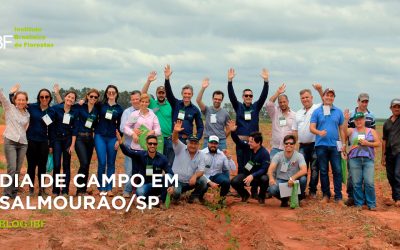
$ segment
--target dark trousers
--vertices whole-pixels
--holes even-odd
[[[70,170],[71,156],[68,151],[70,147],[72,142],[72,138],[70,137],[66,137],[64,138],[60,138],[56,139],[54,143],[53,154],[54,165],[53,174],[53,180],[54,180],[52,193],[58,195],[61,193],[64,194],[69,194]],[[61,188],[56,186],[55,177],[58,174],[60,174],[61,168],[61,162],[62,160],[63,172],[65,175],[65,187]]]
[[[317,187],[319,180],[319,167],[318,165],[316,152],[314,147],[315,143],[304,144],[300,143],[299,152],[304,156],[307,166],[307,170],[311,169],[309,184],[309,192],[315,194],[317,191]]]
[[[36,166],[38,169],[38,176],[39,188],[41,188],[42,184],[40,180],[41,180],[41,176],[46,173],[46,167],[49,151],[48,141],[42,142],[41,142],[29,140],[28,142],[27,157],[27,163],[28,165],[27,172],[33,184],[35,183],[35,178]]]
[[[236,147],[236,151],[238,167],[238,174],[240,174],[244,173],[245,169],[244,167],[250,159],[251,151],[249,148],[245,148],[237,146]]]
[[[400,199],[400,153],[396,154],[397,155],[392,155],[390,151],[386,151],[386,167],[387,177],[390,185],[392,189],[392,197],[394,201],[399,201]]]
[[[87,188],[86,184],[88,179],[90,164],[94,148],[94,141],[93,137],[89,135],[90,136],[78,136],[76,142],[75,147],[78,158],[80,163],[80,167],[78,171],[78,174],[83,174],[84,176],[77,179],[77,183],[79,184],[83,184],[85,186],[81,187],[77,187],[77,193],[85,193]]]
[[[267,175],[264,175],[255,177],[254,178],[250,184],[252,187],[259,187],[259,190],[258,197],[262,199],[265,199],[266,193],[269,183],[269,179]],[[245,189],[245,183],[242,181],[249,175],[241,173],[243,174],[239,174],[232,179],[231,182],[232,187],[236,190],[241,197],[248,197],[250,196],[249,192]]]

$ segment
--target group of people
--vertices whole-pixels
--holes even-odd
[[[48,154],[53,153],[54,168],[53,175],[60,174],[62,165],[67,185],[61,189],[53,185],[52,195],[69,195],[71,153],[76,151],[80,164],[79,173],[86,177],[77,179],[84,186],[76,189],[76,195],[83,195],[88,192],[86,186],[92,154],[96,150],[98,161],[98,178],[101,184],[103,175],[109,177],[115,173],[115,163],[118,146],[125,155],[124,167],[126,175],[142,174],[146,183],[135,190],[129,182],[124,186],[123,196],[129,199],[134,191],[139,195],[159,194],[163,202],[168,192],[177,203],[182,193],[192,190],[188,202],[203,201],[208,188],[219,188],[221,203],[233,187],[244,202],[251,198],[256,199],[263,205],[266,198],[274,196],[281,200],[281,207],[288,206],[289,197],[281,197],[282,184],[290,187],[300,187],[299,199],[305,199],[307,183],[310,198],[316,198],[318,182],[320,182],[323,203],[329,202],[331,194],[328,172],[330,164],[332,170],[334,186],[334,200],[339,204],[353,205],[359,208],[366,204],[371,211],[376,209],[374,178],[375,148],[382,146],[382,164],[386,166],[388,179],[392,189],[392,197],[396,206],[400,206],[400,112],[400,99],[393,99],[390,104],[392,115],[384,124],[382,141],[375,129],[375,116],[368,110],[369,94],[361,93],[358,97],[357,106],[353,111],[339,109],[334,103],[336,93],[331,87],[324,90],[320,84],[313,85],[321,99],[321,103],[315,105],[311,89],[302,89],[299,94],[303,107],[296,112],[289,107],[289,98],[285,95],[286,85],[282,84],[267,101],[269,86],[269,71],[262,69],[263,86],[258,100],[253,103],[253,90],[244,88],[241,102],[237,99],[233,85],[236,70],[228,69],[228,97],[236,114],[235,122],[221,105],[224,99],[224,91],[213,91],[211,107],[204,104],[203,95],[210,83],[208,78],[204,79],[196,100],[198,107],[192,102],[193,86],[185,85],[181,91],[182,99],[176,99],[170,80],[172,71],[169,65],[164,68],[165,84],[156,88],[155,98],[147,93],[150,85],[157,77],[157,72],[151,71],[142,89],[130,93],[130,107],[124,110],[118,103],[118,88],[112,84],[107,87],[101,101],[99,91],[91,88],[81,101],[75,92],[67,91],[61,99],[58,84],[54,89],[57,104],[50,106],[53,98],[49,89],[40,89],[35,103],[28,103],[28,93],[19,90],[19,84],[13,87],[8,98],[0,91],[0,101],[5,110],[6,128],[4,133],[7,164],[7,173],[12,176],[19,174],[26,153],[30,178],[34,183],[36,168],[38,169],[38,180],[45,173]],[[263,147],[264,137],[259,127],[260,112],[264,104],[272,123],[271,151]],[[152,174],[178,175],[178,185],[158,189],[152,187],[151,178]],[[341,159],[347,159],[348,178],[347,183],[348,200],[344,204],[342,196],[342,174]],[[227,148],[227,139],[230,135],[236,146],[237,166]],[[97,188],[100,195],[114,196],[111,182]],[[12,185],[4,190],[4,195],[15,198],[18,189]],[[45,190],[39,183],[39,195],[47,195]],[[237,174],[231,179],[231,172],[237,169]],[[32,187],[29,194],[35,194]],[[202,137],[204,144],[200,146]]]

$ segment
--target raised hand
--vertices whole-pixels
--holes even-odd
[[[151,83],[152,82],[156,80],[157,78],[157,72],[155,71],[151,71],[148,76],[147,81]]]
[[[20,88],[20,84],[18,83],[17,83],[12,87],[11,86],[10,93],[12,93],[13,94],[17,92]]]
[[[265,80],[263,81],[267,82],[269,78],[269,73],[267,69],[263,68],[261,73],[260,76]]]
[[[237,127],[237,126],[234,120],[229,120],[227,123],[227,127],[231,132],[236,131]]]
[[[205,78],[204,80],[203,78],[202,84],[202,88],[206,89],[209,85],[209,78]]]
[[[60,89],[60,87],[58,83],[55,83],[53,87],[53,89],[55,93],[59,93]]]
[[[318,91],[321,90],[322,92],[322,85],[319,83],[316,83],[312,84],[313,88]]]
[[[168,80],[172,73],[171,69],[169,64],[167,64],[164,69],[164,71],[165,79],[166,79]]]
[[[350,119],[350,114],[349,109],[345,109],[344,112],[344,117],[346,121]]]
[[[232,81],[235,76],[235,70],[232,68],[231,67],[228,71],[228,81]]]
[[[184,128],[182,126],[182,122],[181,120],[177,120],[175,123],[174,127],[174,131],[178,132],[178,133],[184,130]]]
[[[279,95],[284,93],[286,89],[286,84],[284,83],[278,88],[277,93],[278,91]]]

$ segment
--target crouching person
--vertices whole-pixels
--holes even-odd
[[[172,174],[168,166],[168,159],[163,155],[157,152],[157,136],[153,135],[150,135],[146,137],[147,150],[132,150],[122,142],[122,138],[118,132],[116,132],[117,139],[121,149],[124,154],[132,159],[137,165],[138,174],[142,175],[144,178],[144,183],[141,187],[137,187],[136,192],[136,196],[142,196],[147,197],[151,195],[161,195],[161,201],[165,202],[166,194],[165,189],[167,188],[155,187],[152,186],[152,178],[154,174],[165,174],[167,173]]]
[[[299,196],[299,201],[305,197],[305,192],[307,181],[307,166],[303,155],[298,152],[294,150],[296,142],[296,137],[292,135],[288,135],[283,138],[284,146],[284,151],[278,153],[272,158],[271,163],[268,170],[269,181],[269,185],[268,192],[273,196],[281,200],[281,207],[288,207],[289,197],[281,197],[280,194],[279,183],[287,183],[289,187],[293,187],[296,180],[300,180],[299,181],[301,192]]]
[[[195,135],[190,135],[187,139],[187,146],[179,140],[179,132],[183,131],[182,122],[181,120],[177,120],[175,124],[172,136],[173,148],[175,155],[172,167],[172,172],[178,176],[178,187],[173,186],[168,188],[168,193],[171,194],[174,203],[178,203],[181,194],[194,189],[189,198],[188,202],[192,203],[197,200],[203,203],[204,199],[203,197],[207,189],[207,179],[203,176],[205,167],[205,154],[199,150],[199,140]]]
[[[219,202],[222,204],[224,203],[226,195],[228,194],[230,187],[230,180],[229,176],[230,170],[235,170],[236,168],[235,164],[227,150],[222,151],[218,149],[219,145],[219,139],[216,135],[211,135],[208,139],[208,147],[201,150],[205,155],[205,178],[206,176],[208,186],[212,188],[216,188],[220,187],[220,198]]]

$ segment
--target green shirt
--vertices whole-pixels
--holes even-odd
[[[172,133],[172,110],[171,106],[167,100],[163,103],[162,104],[158,102],[159,101],[152,98],[150,98],[150,101],[149,108],[152,109],[158,118],[161,128],[161,130],[163,137],[170,137]]]

